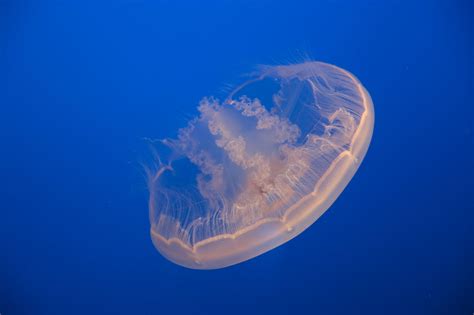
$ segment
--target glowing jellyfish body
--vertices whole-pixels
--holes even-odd
[[[152,240],[159,252],[171,261],[188,268],[201,269],[221,268],[247,260],[275,248],[298,235],[318,219],[332,204],[354,175],[366,152],[371,139],[374,121],[374,112],[370,96],[358,80],[350,73],[333,65],[317,62],[307,62],[302,64],[262,67],[252,79],[238,87],[221,103],[211,98],[203,99],[198,108],[200,114],[179,132],[177,139],[161,140],[172,152],[169,162],[160,162],[148,171],[149,201]],[[183,179],[189,185],[182,185]]]

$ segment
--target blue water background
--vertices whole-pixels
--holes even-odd
[[[26,314],[468,314],[474,313],[473,66],[473,1],[304,1],[124,1],[43,1],[0,0],[0,311],[1,315]],[[239,82],[255,65],[297,62],[308,58],[333,63],[356,74],[370,92],[375,105],[376,119],[373,141],[359,171],[329,211],[299,237],[262,256],[239,265],[215,271],[195,271],[176,266],[160,256],[150,242],[146,187],[139,164],[146,152],[143,137],[170,137],[193,116],[201,96],[222,94],[228,86]]]

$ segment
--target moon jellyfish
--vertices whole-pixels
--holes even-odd
[[[338,67],[320,62],[307,62],[299,64],[270,66],[261,66],[252,76],[221,101],[211,97],[202,99],[198,107],[199,114],[177,133],[176,138],[159,140],[158,144],[167,154],[157,154],[154,165],[147,168],[151,235],[154,245],[163,256],[175,263],[192,269],[217,269],[245,261],[268,251],[292,239],[314,223],[331,205],[341,193],[355,173],[366,153],[371,139],[374,121],[373,106],[369,94],[354,75]]]

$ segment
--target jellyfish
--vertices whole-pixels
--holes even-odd
[[[366,153],[372,136],[374,121],[373,105],[369,94],[354,75],[336,66],[320,62],[309,61],[298,64],[262,66],[249,76],[248,80],[235,88],[221,101],[211,97],[203,98],[199,103],[197,116],[177,132],[177,137],[155,141],[166,150],[166,154],[157,153],[153,164],[146,168],[149,193],[149,210],[152,242],[158,251],[169,260],[179,265],[194,269],[218,269],[249,260],[289,241],[313,224],[333,203],[353,177]]]

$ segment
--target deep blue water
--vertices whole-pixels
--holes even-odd
[[[0,314],[449,314],[472,314],[474,310],[474,216],[473,63],[474,13],[472,1],[182,1],[43,1],[0,0],[0,286]],[[376,119],[373,140],[362,166],[338,200],[314,225],[297,238],[260,257],[232,267],[213,271],[196,271],[179,267],[162,258],[150,242],[146,188],[139,163],[146,151],[143,138],[173,136],[196,112],[196,105],[203,95],[218,95],[256,65],[295,62],[308,58],[333,63],[354,73],[364,84],[374,100]]]

